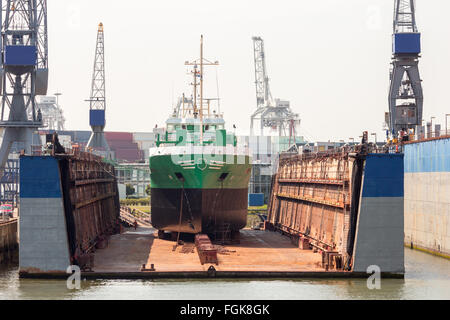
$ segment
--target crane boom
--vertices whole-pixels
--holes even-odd
[[[409,32],[416,33],[418,32],[416,24],[415,11],[415,0],[395,0],[394,15],[394,22],[393,33],[405,33]]]
[[[104,42],[104,28],[101,22],[98,27],[96,47],[91,88],[90,105],[90,110],[106,110],[106,99],[105,76],[105,66],[104,55],[105,51]]]
[[[290,102],[277,99],[273,100],[269,85],[269,79],[266,67],[264,42],[261,37],[252,37],[254,48],[255,77],[257,104],[257,109],[251,117],[251,135],[253,135],[255,121],[258,121],[262,137],[264,134],[264,128],[270,128],[277,131],[279,136],[293,136],[295,142],[295,133],[298,133],[298,129],[300,122],[298,115],[293,113],[290,107]]]
[[[265,57],[264,40],[260,37],[254,37],[252,38],[254,45],[254,50],[255,72],[256,95],[257,97],[257,107],[260,108],[272,104],[272,98],[269,85],[269,78],[267,74],[266,64]]]

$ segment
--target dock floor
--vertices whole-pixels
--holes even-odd
[[[136,230],[127,228],[122,234],[111,236],[107,248],[97,250],[95,254],[95,264],[93,269],[95,273],[139,272],[145,263],[147,269],[154,265],[155,272],[206,272],[211,264],[201,264],[198,254],[193,243],[185,242],[185,248],[178,246],[174,252],[175,241],[158,239],[155,229],[141,227]],[[320,267],[321,261],[321,255],[310,250],[301,250],[292,244],[289,238],[275,232],[250,230],[245,229],[240,231],[240,244],[219,246],[218,260],[220,264],[214,265],[215,271],[248,272],[313,272],[325,271]]]
[[[130,272],[140,272],[142,265],[147,263],[149,252],[155,238],[153,234],[155,230],[150,228],[139,227],[137,230],[130,228],[126,228],[123,233],[111,236],[108,245],[105,249],[97,249],[94,258],[94,271],[97,273],[108,273],[113,272],[117,273]]]
[[[218,265],[213,264],[214,269],[210,270],[211,263],[202,265],[193,242],[193,237],[183,245],[179,246],[173,252],[175,241],[158,239],[156,229],[141,226],[136,229],[128,228],[121,233],[110,237],[107,248],[97,249],[94,254],[94,265],[92,271],[82,273],[83,279],[202,279],[209,278],[246,279],[253,278],[262,279],[327,278],[367,278],[367,273],[342,271],[325,271],[321,266],[321,254],[315,253],[311,250],[302,250],[293,245],[289,238],[276,232],[251,230],[245,229],[240,231],[240,244],[218,246]],[[67,273],[57,272],[53,273],[20,273],[21,278],[31,278],[66,279]],[[382,273],[382,278],[404,278],[404,274],[390,273]],[[149,270],[153,263],[154,271]]]

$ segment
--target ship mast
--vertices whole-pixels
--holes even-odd
[[[200,140],[201,146],[203,143],[203,92],[204,66],[212,65],[213,66],[219,66],[219,61],[213,62],[209,61],[203,57],[203,35],[201,35],[200,48],[200,59],[192,62],[185,62],[185,65],[193,65],[194,67],[194,110],[198,111],[200,115],[200,126],[201,124],[200,133]],[[198,108],[196,103],[197,99],[197,79],[196,81],[197,73],[197,68],[200,64],[200,71],[199,75],[200,79],[200,107]]]
[[[193,73],[194,81],[192,85],[193,85],[194,89],[193,105],[194,111],[194,115],[195,117],[198,112],[197,105],[197,74],[198,76],[197,68],[197,64],[195,64]]]
[[[200,54],[200,143],[202,146],[203,142],[203,35],[201,35]]]

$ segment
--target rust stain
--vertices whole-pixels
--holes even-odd
[[[342,268],[342,257],[346,255],[349,227],[351,197],[352,191],[351,181],[354,159],[345,153],[332,153],[286,156],[280,158],[279,168],[274,180],[268,211],[269,216],[265,227],[269,230],[278,230],[292,238],[293,242],[301,248],[309,248],[323,255],[322,260],[322,266],[326,269],[334,267],[338,269]]]

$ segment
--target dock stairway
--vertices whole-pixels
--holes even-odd
[[[135,222],[139,225],[146,227],[152,227],[151,220],[151,215],[140,210],[131,208],[126,206],[121,206],[120,209],[120,218],[122,222],[128,225],[133,226]]]

